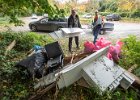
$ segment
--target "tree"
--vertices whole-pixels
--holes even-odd
[[[88,0],[86,8],[87,8],[86,11],[87,12],[94,12],[95,10],[99,10],[99,2],[96,0]]]
[[[103,11],[116,12],[118,8],[118,0],[102,0],[99,2],[100,8],[100,10]]]
[[[52,1],[50,0],[0,0],[0,12],[1,12],[3,16],[8,16],[10,17],[10,21],[11,23],[15,23],[15,25],[20,25],[24,23],[22,21],[17,18],[20,16],[27,15],[34,12],[35,13],[48,13],[49,17],[52,17],[50,18],[54,17],[55,14],[59,14],[57,13],[58,9],[57,10],[56,6],[52,6],[49,1]]]

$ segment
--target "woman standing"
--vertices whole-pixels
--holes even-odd
[[[100,34],[101,28],[103,21],[102,17],[98,14],[98,11],[95,11],[95,15],[93,25],[93,31],[94,39],[93,43],[95,44],[96,43],[96,39],[97,39],[99,32]]]

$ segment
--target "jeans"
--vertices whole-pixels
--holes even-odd
[[[71,52],[72,44],[73,37],[69,37],[69,46],[68,44],[69,48],[69,52],[70,50]],[[79,37],[77,36],[75,36],[75,42],[78,49],[79,47]]]
[[[94,39],[93,43],[95,44],[96,43],[96,39],[97,39],[99,32],[100,34],[101,29],[101,25],[97,25],[93,30]]]

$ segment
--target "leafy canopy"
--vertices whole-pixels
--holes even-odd
[[[18,19],[18,17],[23,16],[27,16],[31,14],[31,13],[35,13],[39,14],[48,13],[48,14],[50,18],[54,18],[57,15],[59,17],[63,16],[65,14],[61,14],[64,13],[64,10],[56,8],[58,7],[56,6],[54,6],[49,3],[49,0],[0,0],[0,15],[7,16],[8,16],[11,18],[9,19],[11,23],[15,23],[15,25],[20,25],[24,23],[22,21]]]

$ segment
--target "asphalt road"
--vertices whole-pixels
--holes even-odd
[[[99,37],[104,37],[109,40],[113,41],[117,41],[116,40],[128,37],[130,35],[135,35],[139,40],[140,38],[140,23],[127,23],[116,21],[112,21],[109,23],[114,23],[114,30],[112,31],[108,31],[103,35],[99,35]],[[92,30],[87,29],[84,31],[88,34],[86,36],[83,37],[88,39],[86,40],[93,40],[93,34],[92,36],[91,31]],[[90,34],[89,34],[87,33],[91,33]]]
[[[123,38],[127,37],[129,35],[136,35],[138,39],[139,38],[140,40],[140,23],[127,23],[116,21],[111,21],[111,23],[114,23],[114,29],[113,31],[107,32],[103,35],[99,35],[99,37],[104,37],[112,41]],[[25,22],[24,26],[18,26],[16,27],[12,26],[11,28],[12,30],[17,32],[20,31],[30,31],[28,24],[33,21],[35,21],[42,17],[40,17],[37,19],[31,19],[31,17],[25,17],[27,18],[23,18],[21,19]],[[89,30],[87,25],[83,25],[84,30],[86,34],[85,34],[82,36],[81,37],[85,40],[93,40],[93,37],[91,29],[90,28]]]

